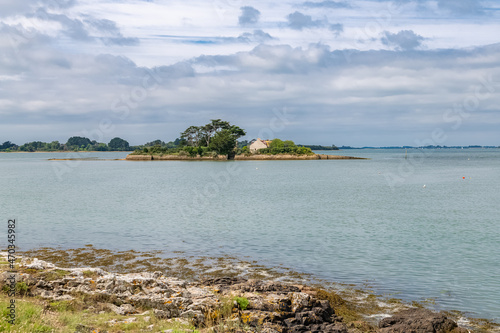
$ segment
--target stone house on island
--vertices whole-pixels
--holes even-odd
[[[253,140],[253,142],[249,145],[249,149],[251,153],[255,153],[256,151],[261,149],[268,148],[271,141],[272,140],[262,140],[259,138],[255,139],[257,140]]]

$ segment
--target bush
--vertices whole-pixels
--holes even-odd
[[[188,146],[186,146],[182,149],[187,153],[188,153],[190,157],[196,157],[198,154],[198,147]]]
[[[237,303],[239,308],[242,310],[246,310],[249,304],[249,302],[247,298],[243,297],[236,297],[235,299]]]

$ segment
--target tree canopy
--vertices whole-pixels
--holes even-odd
[[[88,145],[92,145],[92,141],[90,139],[83,137],[75,136],[69,138],[66,144],[69,147],[77,146],[78,148],[82,147],[86,147]]]
[[[181,133],[181,139],[185,140],[187,145],[193,147],[208,147],[209,150],[214,151],[218,154],[231,156],[235,154],[235,150],[237,147],[237,139],[247,134],[246,132],[238,126],[232,125],[228,122],[220,119],[212,119],[210,123],[202,126],[191,126]],[[191,149],[190,151],[195,151]]]
[[[118,137],[114,137],[108,144],[108,147],[114,150],[122,150],[127,151],[125,150],[130,150],[130,146],[128,142],[125,140]]]

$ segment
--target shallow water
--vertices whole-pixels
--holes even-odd
[[[367,160],[189,162],[71,161],[47,161],[48,157],[63,158],[69,154],[50,153],[0,154],[0,174],[2,219],[17,218],[18,246],[28,249],[44,246],[71,248],[92,244],[96,247],[124,250],[130,249],[143,250],[184,251],[186,255],[231,255],[250,258],[269,265],[283,265],[331,281],[370,285],[377,292],[408,300],[436,299],[436,308],[462,310],[471,315],[500,321],[500,227],[498,190],[500,186],[500,149],[428,150],[410,150],[405,160],[405,150],[349,150],[331,153],[372,158]],[[127,153],[79,153],[73,157],[123,158]],[[6,227],[0,232],[5,240]]]

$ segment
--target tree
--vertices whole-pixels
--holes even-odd
[[[58,151],[56,150],[61,150],[61,146],[59,142],[60,141],[53,141],[49,144],[47,144],[47,145],[49,149],[49,150],[53,150]]]
[[[108,150],[108,146],[104,143],[99,143],[96,147],[95,145],[95,150],[98,151],[106,151]]]
[[[74,147],[75,145],[77,149],[83,146],[83,148],[90,144],[91,145],[92,143],[90,139],[83,137],[76,136],[69,138],[66,144],[69,147],[71,147],[76,148]]]
[[[215,151],[220,155],[227,155],[229,159],[234,157],[237,146],[237,139],[247,134],[245,131],[239,127],[234,125],[215,133],[210,142],[209,148],[214,151]]]
[[[130,150],[130,148],[129,143],[125,140],[118,137],[115,137],[108,143],[108,147],[112,150]]]
[[[269,148],[274,149],[280,149],[280,150],[284,148],[284,142],[280,139],[273,139],[269,145]]]
[[[210,145],[210,141],[213,135],[218,131],[226,129],[229,129],[230,125],[228,121],[223,121],[220,119],[213,119],[212,118],[211,123],[207,124],[206,125],[201,127],[201,135],[205,142],[207,147]]]
[[[188,145],[191,146],[199,146],[203,135],[203,129],[202,127],[194,126],[189,126],[185,131],[181,133],[181,139],[185,139],[186,140]]]
[[[9,149],[14,147],[18,147],[15,144],[9,141],[4,142],[1,146],[0,144],[0,150],[4,150]]]
[[[165,144],[162,140],[156,139],[158,140],[155,140],[151,142],[146,143],[145,145],[146,147],[159,146],[163,146]]]
[[[210,142],[209,148],[214,151],[221,155],[229,155],[234,149],[236,145],[236,139],[233,135],[231,131],[226,129],[216,133],[212,138]]]

